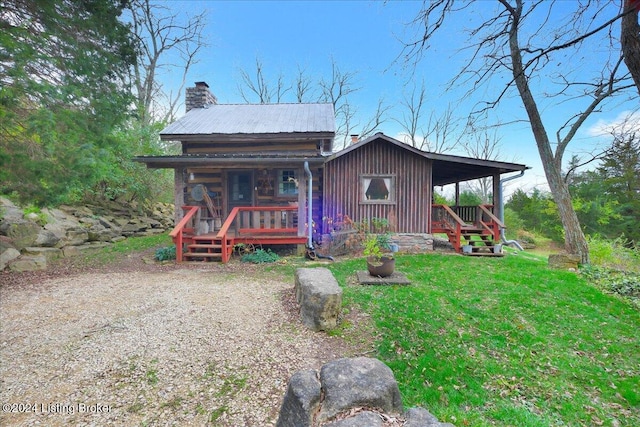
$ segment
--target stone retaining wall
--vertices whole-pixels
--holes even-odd
[[[434,250],[434,239],[431,234],[411,233],[392,233],[391,238],[392,242],[398,244],[400,252],[413,253],[419,253]]]
[[[174,227],[174,208],[172,204],[159,203],[151,207],[146,207],[114,202],[100,206],[61,206],[55,209],[44,209],[38,214],[31,213],[25,215],[22,209],[7,199],[0,197],[0,272],[6,268],[15,271],[46,269],[47,262],[59,258],[79,255],[98,250],[115,242],[133,236],[143,236],[164,233]]]

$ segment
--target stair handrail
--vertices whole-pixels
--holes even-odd
[[[433,205],[433,207],[442,209],[445,213],[443,220],[447,227],[453,234],[453,236],[449,235],[449,239],[453,246],[456,252],[460,252],[460,241],[463,227],[466,227],[468,224],[447,205],[442,204],[440,205]],[[450,223],[452,219],[453,223]]]
[[[187,211],[186,212],[183,217],[169,234],[173,241],[176,247],[176,258],[177,262],[182,262],[183,250],[184,231],[187,225],[197,213],[201,207],[197,206],[183,206],[182,209]]]
[[[487,208],[492,205],[479,205],[479,209],[490,218],[492,227],[484,223],[484,221],[481,221],[482,225],[490,231],[496,241],[500,239],[500,230],[506,228],[503,222]]]
[[[437,205],[433,205],[433,207],[440,208],[442,208],[454,221],[458,226],[463,227],[467,225],[467,223],[460,218],[448,205],[443,204],[439,204]]]
[[[229,261],[230,253],[228,245],[229,245],[229,240],[227,236],[229,230],[236,218],[241,208],[239,207],[234,207],[229,214],[217,234],[215,239],[219,239],[221,244],[222,262],[225,263]]]

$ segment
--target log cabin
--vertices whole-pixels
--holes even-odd
[[[198,82],[186,91],[186,114],[160,132],[161,141],[180,142],[181,154],[169,156],[140,156],[133,159],[153,168],[169,168],[174,170],[176,226],[170,234],[176,245],[177,261],[214,260],[228,262],[235,248],[252,248],[258,245],[296,245],[314,256],[322,235],[327,236],[339,232],[337,225],[347,218],[352,222],[369,221],[374,218],[383,218],[394,236],[415,236],[419,239],[437,233],[445,233],[456,251],[461,252],[464,244],[474,246],[473,254],[487,253],[500,238],[504,226],[500,219],[501,175],[513,172],[524,173],[525,165],[425,152],[380,133],[362,140],[354,138],[352,145],[334,154],[335,120],[333,105],[324,103],[274,104],[218,104],[205,82]],[[483,177],[493,177],[493,203],[473,207],[458,206],[459,183]],[[456,184],[456,207],[433,204],[434,186]]]

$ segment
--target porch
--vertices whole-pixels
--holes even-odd
[[[299,210],[297,206],[242,206],[233,208],[219,230],[199,232],[200,225],[203,221],[202,206],[183,206],[184,216],[170,234],[176,246],[176,262],[191,261],[219,261],[226,264],[230,259],[235,249],[245,250],[265,245],[304,245],[308,242],[307,224],[298,224]],[[485,204],[477,206],[458,206],[432,205],[431,234],[441,233],[446,234],[456,253],[463,253],[463,245],[471,246],[471,251],[463,254],[479,256],[502,256],[502,251],[494,251],[495,245],[499,243],[504,225],[494,214],[494,206]]]
[[[298,220],[298,206],[241,206],[233,208],[219,230],[210,232],[201,232],[201,206],[183,206],[184,216],[170,234],[176,246],[176,262],[191,261],[220,261],[227,264],[233,253],[235,247],[255,247],[263,245],[301,245],[307,242],[307,236],[300,236]]]

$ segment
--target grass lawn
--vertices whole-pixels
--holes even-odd
[[[412,282],[412,286],[355,286],[354,270],[365,270],[364,259],[341,261],[328,266],[344,288],[345,307],[356,306],[371,316],[377,331],[377,357],[389,365],[396,375],[406,407],[423,406],[444,421],[460,426],[640,426],[640,313],[628,303],[590,286],[576,273],[550,270],[539,258],[524,255],[510,255],[503,258],[479,258],[433,253],[435,254],[397,256],[396,269],[405,273]]]

